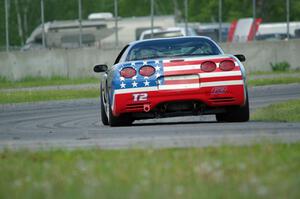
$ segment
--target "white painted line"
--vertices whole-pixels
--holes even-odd
[[[235,80],[233,81],[226,81],[212,82],[208,82],[200,83],[200,87],[206,87],[219,86],[223,86],[238,85],[242,85],[244,84],[243,80]]]
[[[219,72],[203,73],[199,73],[201,79],[202,78],[217,77],[223,77],[227,76],[225,77],[232,76],[240,76],[242,75],[241,71],[230,71],[226,72]]]

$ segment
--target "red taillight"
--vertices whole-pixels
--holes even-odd
[[[155,68],[151,66],[145,66],[141,67],[139,71],[140,75],[150,77],[148,76],[152,76],[155,72]]]
[[[229,71],[234,69],[235,67],[235,63],[233,61],[229,60],[224,60],[226,61],[222,61],[219,66],[220,69],[224,71]]]
[[[215,70],[216,68],[216,64],[214,62],[208,61],[201,64],[201,70],[205,72],[211,72]]]
[[[131,78],[135,76],[136,74],[136,70],[130,67],[126,67],[128,68],[124,68],[120,71],[120,75],[125,78]]]

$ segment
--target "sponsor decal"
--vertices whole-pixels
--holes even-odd
[[[214,87],[211,89],[211,93],[212,95],[225,94],[227,93],[227,87]]]
[[[135,102],[142,101],[147,101],[148,97],[148,94],[146,93],[140,93],[136,94],[132,94],[133,98],[134,103]]]

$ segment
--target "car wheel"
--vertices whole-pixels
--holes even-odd
[[[240,107],[235,107],[231,109],[227,110],[227,112],[218,114],[216,114],[216,118],[218,122],[245,122],[249,121],[249,106],[248,93],[247,96],[246,103],[244,106]]]
[[[107,115],[105,110],[106,110],[104,103],[104,96],[102,92],[102,86],[100,89],[101,94],[100,95],[101,111],[101,120],[103,124],[104,125],[108,125],[109,123]]]

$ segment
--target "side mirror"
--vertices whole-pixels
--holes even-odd
[[[242,62],[246,61],[246,59],[244,55],[242,54],[233,55],[236,57]]]
[[[106,72],[108,68],[108,66],[104,64],[98,64],[100,65],[95,65],[94,68],[94,72],[98,73],[102,72]]]

